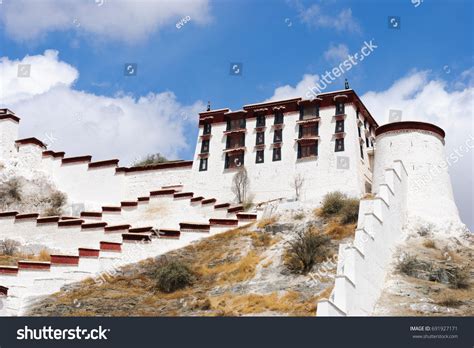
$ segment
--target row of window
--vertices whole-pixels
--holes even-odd
[[[316,141],[308,144],[298,143],[298,149],[297,158],[299,159],[309,157],[313,157],[318,155],[318,141]],[[244,150],[233,153],[225,153],[225,169],[235,168],[244,165]],[[272,161],[280,161],[282,157],[281,156],[281,147],[274,147],[272,150]],[[335,152],[339,152],[344,151],[344,138],[340,138],[335,140]],[[255,163],[264,163],[264,150],[256,150],[256,158]],[[207,171],[208,159],[209,158],[205,157],[200,159],[199,171]]]

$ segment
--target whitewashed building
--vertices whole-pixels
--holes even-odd
[[[212,110],[199,114],[199,131],[192,171],[191,185],[196,191],[204,193],[209,192],[228,200],[233,198],[232,187],[232,178],[239,169],[244,167],[247,171],[250,181],[249,194],[255,203],[278,198],[290,198],[295,196],[294,180],[302,177],[301,200],[315,202],[328,192],[338,190],[359,197],[365,193],[371,192],[375,131],[378,126],[375,120],[354,91],[349,89],[323,94],[312,100],[295,99],[248,105],[243,106],[242,110],[232,111],[228,109]]]

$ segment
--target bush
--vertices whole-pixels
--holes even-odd
[[[328,251],[327,246],[330,240],[328,236],[321,234],[318,230],[311,228],[297,232],[295,238],[288,242],[288,247],[285,252],[285,265],[291,272],[305,274],[310,271],[318,259],[323,259],[326,255]]]
[[[15,255],[18,251],[18,247],[22,245],[17,241],[10,239],[6,239],[1,241],[0,242],[0,253],[4,255],[11,256]]]
[[[341,222],[344,224],[349,224],[356,223],[358,220],[359,206],[359,200],[353,198],[349,198],[344,201],[344,204],[340,212],[341,218]]]
[[[22,198],[21,187],[21,182],[19,178],[14,177],[1,184],[0,185],[0,202],[7,205],[15,203],[21,202]]]
[[[155,154],[150,154],[145,157],[145,159],[137,161],[133,163],[132,167],[152,166],[153,165],[168,162],[168,159],[160,154],[161,153],[157,153]]]
[[[156,281],[156,286],[159,290],[163,292],[170,293],[183,288],[192,284],[194,280],[194,276],[192,272],[187,265],[179,261],[165,258],[161,258],[157,264],[157,269],[155,273]]]
[[[47,216],[58,216],[62,215],[62,207],[66,204],[67,200],[67,196],[63,193],[59,191],[56,191],[52,193],[52,195],[48,198],[48,202],[50,206],[46,211],[45,214]]]
[[[344,205],[345,200],[347,199],[346,195],[338,191],[326,194],[323,199],[320,213],[324,217],[330,217],[339,214],[342,209]]]
[[[465,289],[469,288],[470,284],[470,272],[468,268],[462,268],[456,267],[449,271],[448,272],[448,277],[450,286],[455,289]]]
[[[333,218],[338,218],[341,223],[346,224],[356,223],[358,219],[359,205],[359,200],[355,198],[351,198],[344,194],[338,191],[336,191],[327,194],[324,196],[321,207],[316,210],[316,215],[322,217],[326,219]]]

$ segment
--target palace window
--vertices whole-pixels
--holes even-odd
[[[273,148],[273,161],[280,161],[281,159],[281,148]]]
[[[257,151],[256,152],[256,163],[264,163],[264,150],[259,150]]]
[[[336,139],[335,142],[335,152],[339,152],[344,151],[344,138],[339,138],[341,139]]]
[[[362,159],[364,159],[364,155],[363,148],[362,144],[360,144],[360,154]]]
[[[366,121],[368,120],[364,120],[364,128],[367,129],[368,122]]]
[[[273,142],[276,143],[281,143],[282,141],[282,129],[276,129],[274,132],[274,137]]]
[[[208,165],[208,158],[201,158],[200,160],[199,171],[207,171]]]
[[[284,116],[283,111],[281,110],[276,110],[275,113],[274,125],[279,124],[283,124]]]
[[[245,146],[245,134],[241,133],[237,133],[239,134],[228,134],[226,140],[226,149],[231,149]]]
[[[303,158],[308,157],[317,156],[318,145],[317,140],[316,142],[308,144],[300,143],[298,145],[298,158]]]
[[[361,132],[361,128],[358,124],[357,129],[358,127],[358,133],[359,137],[362,137]]]
[[[211,133],[211,129],[212,127],[210,123],[205,123],[204,126],[203,130],[203,134],[206,135]]]
[[[317,105],[313,105],[315,106],[302,107],[300,110],[300,120],[305,120],[314,118],[319,116],[319,106]]]
[[[244,118],[240,119],[237,119],[227,120],[227,126],[226,130],[228,131],[241,129],[245,129],[246,127],[246,119]]]
[[[256,122],[256,126],[259,127],[263,127],[265,126],[265,122],[266,120],[265,115],[259,115],[258,117],[257,115]]]
[[[244,154],[245,153],[242,152],[238,153],[233,153],[231,154],[227,153],[225,157],[225,168],[227,169],[240,167],[244,165]]]
[[[366,147],[369,148],[369,138],[367,137],[365,138],[366,142]]]
[[[338,120],[337,122],[336,120],[335,133],[340,133],[344,132],[344,120]]]
[[[209,146],[210,140],[208,139],[204,139],[203,141],[202,139],[201,153],[208,153],[209,151]]]
[[[346,114],[345,113],[345,104],[342,102],[336,102],[336,115]]]
[[[264,137],[265,133],[263,132],[257,132],[256,135],[256,145],[259,145],[264,144]]]
[[[318,136],[318,123],[314,124],[316,125],[300,125],[299,130],[299,138],[309,138]]]

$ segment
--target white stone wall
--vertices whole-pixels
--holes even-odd
[[[353,105],[348,103],[345,107],[346,116],[345,123],[345,150],[341,152],[335,152],[335,107],[320,108],[320,113],[318,151],[318,157],[309,159],[297,159],[297,148],[298,128],[299,112],[285,113],[284,118],[282,153],[282,161],[272,161],[272,147],[274,132],[274,116],[266,116],[264,163],[256,163],[256,152],[255,148],[256,140],[256,119],[247,119],[246,125],[245,154],[244,164],[250,179],[250,186],[249,193],[254,196],[254,203],[283,197],[287,198],[296,196],[292,183],[296,174],[301,174],[305,179],[301,199],[310,202],[318,203],[323,195],[332,191],[339,190],[358,197],[365,193],[365,181],[371,182],[371,174],[369,168],[369,158],[364,141],[364,160],[361,160],[357,127],[356,111]],[[224,132],[226,128],[226,122],[212,124],[210,143],[210,152],[207,171],[199,171],[199,157],[202,141],[198,138],[195,152],[191,185],[197,194],[210,195],[224,201],[230,201],[236,199],[231,190],[232,181],[237,169],[224,169],[226,138]],[[340,155],[349,158],[349,169],[337,169],[337,159]],[[199,135],[203,134],[203,129],[201,125]]]
[[[317,308],[317,316],[365,316],[370,315],[381,292],[384,282],[387,266],[390,261],[396,244],[402,237],[402,229],[406,221],[406,207],[407,173],[402,161],[394,161],[391,167],[385,168],[383,178],[380,178],[378,192],[374,199],[365,199],[361,201],[358,223],[353,243],[340,245],[338,260],[337,274],[335,280],[335,286],[328,300],[320,301]]]
[[[407,209],[413,220],[423,220],[437,224],[443,224],[449,221],[456,223],[461,223],[453,196],[451,183],[447,165],[443,139],[435,133],[422,130],[402,130],[400,131],[391,131],[377,136],[377,152],[374,171],[374,184],[376,189],[383,178],[384,170],[394,159],[402,159],[408,172],[408,183],[409,189],[407,197]]]
[[[15,155],[16,151],[15,142],[18,138],[18,134],[19,124],[15,121],[11,119],[0,119],[0,161],[5,161]]]

